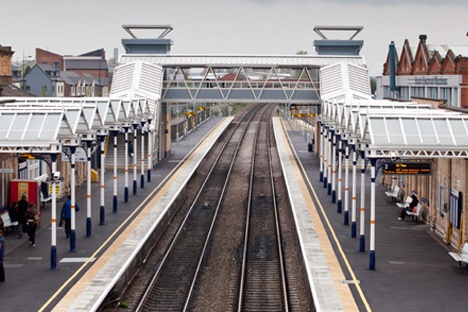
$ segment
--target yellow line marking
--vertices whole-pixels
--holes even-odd
[[[289,148],[293,153],[295,157],[294,161],[298,166],[303,173],[309,187],[312,191],[327,226],[341,256],[349,272],[354,283],[353,284],[356,288],[363,303],[367,311],[372,311],[362,290],[354,272],[344,252],[333,228],[317,195],[314,188],[311,183],[302,164],[299,160],[299,158],[287,132],[286,134],[289,144]],[[285,131],[282,129],[283,133]]]
[[[108,238],[82,265],[75,272],[46,302],[38,311],[39,312],[45,311],[48,307],[60,294],[87,266],[93,258],[100,259],[103,257],[98,258],[97,256],[104,247],[116,236],[121,233],[121,229],[130,226],[127,223],[134,215],[140,212],[140,209],[145,201],[144,199],[141,204],[136,208]],[[164,188],[159,189],[159,187],[166,183],[167,180],[174,178],[172,175],[173,174],[186,164],[186,159],[193,157],[193,153],[200,148],[200,144],[196,144],[188,153],[183,159],[183,160],[176,165],[171,171],[146,198],[153,196],[157,192],[161,192]],[[221,121],[215,128],[206,135],[206,137],[212,134],[222,123]],[[66,294],[56,305],[60,305],[60,301],[66,299]],[[123,243],[125,239],[121,239],[120,242]],[[54,307],[54,310],[61,310],[58,308]],[[73,289],[73,285],[69,291],[69,292]],[[204,142],[203,138],[200,143]],[[149,202],[152,202],[156,199],[154,199]],[[93,264],[96,265],[97,261]],[[145,203],[147,205],[150,203]]]

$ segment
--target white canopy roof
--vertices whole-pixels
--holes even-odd
[[[392,157],[411,158],[458,157],[468,157],[468,116],[458,112],[436,109],[432,109],[432,105],[407,102],[396,102],[372,100],[362,101],[338,101],[324,101],[322,122],[331,129],[337,131],[354,144],[358,144],[365,149],[366,157],[379,158],[388,158]]]

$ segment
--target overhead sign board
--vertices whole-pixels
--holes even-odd
[[[389,163],[383,165],[383,174],[396,175],[431,175],[431,163],[415,162],[408,162],[406,163]]]

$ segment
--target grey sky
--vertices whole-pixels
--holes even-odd
[[[154,24],[171,25],[174,29],[168,36],[173,42],[172,53],[211,54],[294,54],[300,49],[314,55],[313,41],[321,38],[312,31],[315,26],[364,26],[363,31],[354,39],[365,40],[361,53],[365,58],[372,75],[380,75],[389,44],[393,40],[399,48],[405,39],[409,39],[411,46],[417,46],[419,34],[427,34],[429,43],[440,44],[468,45],[466,14],[466,0],[425,1],[421,0],[394,1],[374,0],[227,0],[176,0],[168,1],[156,0],[108,1],[82,0],[78,2],[46,0],[37,1],[16,0],[8,3],[11,14],[2,15],[0,22],[0,45],[11,46],[15,52],[14,58],[21,60],[23,55],[34,55],[36,46],[59,54],[76,55],[100,48],[105,48],[108,57],[112,56],[114,47],[122,53],[121,39],[130,37],[122,28],[122,24]],[[343,35],[337,33],[334,39],[345,39]],[[143,38],[151,34],[140,34]]]

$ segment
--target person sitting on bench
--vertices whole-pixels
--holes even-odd
[[[411,195],[411,199],[412,199],[408,207],[401,209],[401,212],[399,217],[398,220],[404,220],[406,216],[406,211],[413,211],[417,206],[419,202],[419,201],[416,195],[414,193]]]

